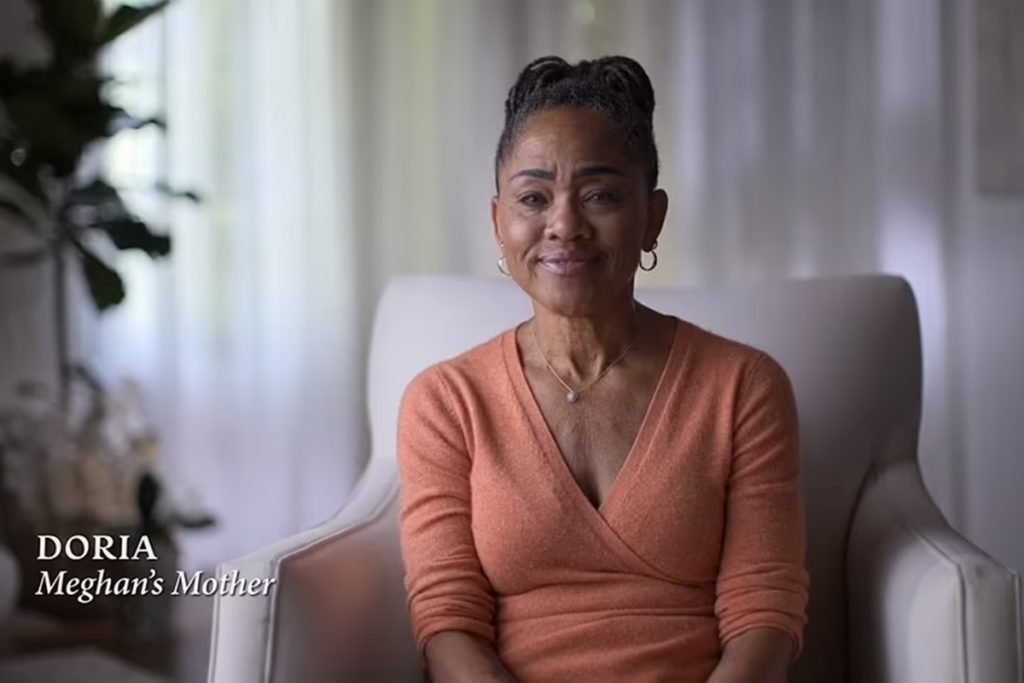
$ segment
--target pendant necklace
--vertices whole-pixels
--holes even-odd
[[[554,377],[566,390],[566,399],[568,403],[573,404],[577,402],[583,392],[595,385],[602,378],[617,364],[625,357],[635,344],[636,339],[630,342],[617,357],[600,372],[596,377],[580,387],[574,388],[564,381],[555,370],[540,347],[533,324],[530,328],[533,341],[548,370]]]

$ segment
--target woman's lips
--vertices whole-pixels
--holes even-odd
[[[539,259],[540,266],[549,272],[559,275],[571,275],[580,273],[588,269],[596,263],[597,259],[596,255],[565,253],[566,254],[558,253],[544,256]]]

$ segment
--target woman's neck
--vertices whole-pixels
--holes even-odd
[[[528,323],[532,328],[525,331],[536,338],[537,350],[566,381],[582,383],[598,375],[619,358],[628,347],[636,342],[642,327],[642,319],[646,318],[648,310],[630,298],[626,305],[611,307],[599,315],[574,317],[563,316],[536,306],[534,318]]]

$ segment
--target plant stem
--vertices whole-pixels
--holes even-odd
[[[69,406],[70,372],[67,309],[67,278],[64,243],[63,239],[56,237],[51,246],[54,267],[53,271],[55,330],[58,389],[58,405],[61,412],[65,415]]]

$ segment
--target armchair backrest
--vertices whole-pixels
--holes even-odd
[[[860,489],[871,465],[893,459],[915,459],[921,401],[921,349],[917,310],[909,285],[900,278],[885,276],[853,276],[707,289],[655,289],[637,291],[637,298],[655,309],[675,315],[714,332],[752,345],[769,353],[786,369],[794,386],[801,425],[802,473],[808,519],[808,564],[811,577],[811,603],[805,650],[794,672],[793,680],[842,682],[848,680],[846,587],[844,575],[846,540]],[[484,341],[532,315],[529,299],[510,281],[454,276],[420,276],[395,279],[388,287],[379,306],[371,345],[368,384],[372,445],[370,468],[391,477],[395,469],[395,436],[399,403],[406,385],[420,370]]]

